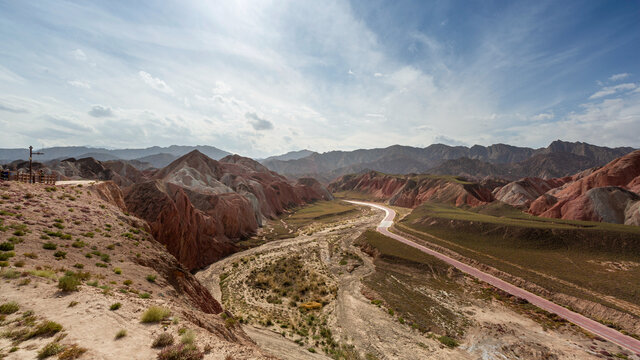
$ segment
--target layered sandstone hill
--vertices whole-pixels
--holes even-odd
[[[603,167],[586,170],[569,177],[546,180],[535,178],[525,178],[508,184],[498,189],[494,193],[497,200],[525,209],[532,214],[547,217],[577,220],[600,221],[633,225],[640,225],[640,158],[640,151],[636,151],[614,160]]]
[[[419,175],[388,175],[373,171],[367,173],[342,176],[329,185],[329,190],[334,193],[346,191],[351,191],[363,194],[375,200],[388,200],[389,204],[406,207],[415,207],[427,201],[432,201],[451,204],[458,206],[465,205],[476,206],[493,201],[494,197],[489,189],[478,184],[465,181],[461,178],[445,176]]]
[[[535,215],[546,217],[580,220],[602,221],[635,225],[640,225],[640,197],[637,193],[640,189],[640,151],[636,151],[617,159],[597,170],[565,185],[550,191],[536,199],[529,208],[529,212]]]
[[[161,351],[150,346],[159,334],[170,334],[176,339],[182,327],[194,332],[195,344],[199,349],[212,348],[206,359],[215,359],[226,356],[236,359],[265,358],[261,352],[240,327],[229,321],[229,314],[220,314],[224,310],[208,291],[183,265],[149,234],[145,222],[122,211],[122,194],[114,183],[106,182],[92,186],[53,186],[0,181],[0,279],[0,304],[12,303],[19,310],[14,314],[1,316],[0,333],[9,335],[0,340],[2,350],[14,347],[10,354],[0,350],[8,359],[34,359],[38,351],[52,341],[65,348],[80,347],[86,352],[82,359],[153,359]],[[170,312],[173,322],[143,323],[140,316],[151,306],[160,306]],[[53,333],[32,337],[22,336],[46,321],[56,321],[60,335],[54,339]],[[127,336],[117,338],[118,332]]]
[[[330,195],[315,180],[306,179],[292,185],[288,180],[253,160],[235,155],[230,155],[217,162],[196,150],[178,159],[156,173],[148,180],[134,185],[126,189],[125,202],[129,211],[146,220],[155,238],[167,246],[168,250],[190,269],[200,268],[238,250],[234,242],[255,233],[265,218],[273,218],[288,208],[321,199],[330,199]]]

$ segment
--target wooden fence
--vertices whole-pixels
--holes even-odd
[[[55,185],[57,179],[57,175],[52,175],[36,173],[32,173],[31,180],[28,173],[22,172],[4,171],[0,173],[0,180],[11,181],[16,181],[26,183],[38,183],[50,185]]]

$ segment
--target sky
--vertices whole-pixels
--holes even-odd
[[[434,143],[464,145],[503,143],[540,148],[555,140],[584,141],[600,146],[640,146],[640,1],[383,1],[373,0],[351,1],[191,1],[26,1],[0,0],[0,148],[85,145],[97,147],[124,148],[177,145],[210,145],[247,156],[262,157],[305,148],[320,151],[384,147],[396,144],[424,147]]]

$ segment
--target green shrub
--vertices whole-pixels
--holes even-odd
[[[77,263],[73,265],[75,268],[79,269],[83,269],[84,267],[84,265],[80,263]]]
[[[192,345],[178,344],[168,347],[164,348],[158,355],[158,360],[198,360],[203,359],[204,355],[198,348]]]
[[[61,251],[57,251],[54,253],[54,257],[63,259],[66,258],[67,252]]]
[[[96,266],[99,267],[106,268],[108,267],[107,264],[101,263],[100,262],[96,263]]]
[[[132,284],[133,283],[132,280],[126,279],[128,280],[124,280],[123,283],[124,285],[128,286]]]
[[[0,251],[9,251],[14,250],[14,244],[10,242],[2,242],[4,243],[0,243]]]
[[[438,337],[438,339],[441,343],[450,348],[454,348],[458,346],[459,344],[456,340],[450,337],[445,335],[446,336],[442,336]]]
[[[146,293],[142,293],[138,296],[143,299],[148,299],[152,296],[150,294],[145,292]]]
[[[147,275],[146,278],[146,280],[152,283],[155,283],[157,276],[155,275]]]
[[[57,223],[57,222],[53,224],[53,226],[59,229],[63,229],[66,227],[63,224],[59,223]]]
[[[87,349],[78,346],[74,344],[67,347],[58,355],[58,359],[61,360],[71,360],[80,358],[87,350]]]
[[[78,240],[76,240],[76,241],[72,243],[72,247],[77,248],[81,248],[87,245],[85,242]]]
[[[115,269],[113,270],[115,274],[120,275],[122,274],[122,270],[120,268],[116,267],[117,268],[113,268]]]
[[[8,270],[6,271],[2,271],[4,272],[0,273],[0,276],[5,279],[15,279],[21,276],[20,272],[12,270]]]
[[[61,290],[66,292],[73,291],[77,291],[78,287],[81,283],[80,279],[75,275],[64,275],[63,277],[59,279],[58,286]]]
[[[173,345],[174,341],[174,337],[171,334],[167,333],[161,333],[160,335],[155,338],[152,344],[153,349],[154,348],[164,348],[168,346]]]
[[[38,336],[50,337],[63,330],[62,325],[52,321],[46,321],[38,325],[36,329],[31,332],[28,337],[30,338]]]
[[[188,329],[182,334],[181,339],[181,343],[186,344],[192,345],[194,343],[195,339],[195,332],[189,329]]]
[[[113,311],[117,310],[121,308],[121,303],[117,302],[115,303],[110,306],[110,310]]]
[[[10,252],[0,252],[0,261],[5,261],[9,259],[10,258],[15,256],[15,253],[12,251],[8,251]]]
[[[117,340],[122,338],[126,336],[127,336],[127,330],[123,329],[121,329],[116,333],[115,338]]]
[[[167,308],[156,306],[152,306],[146,310],[143,314],[141,319],[143,323],[148,323],[159,322],[163,320],[171,315],[171,311]]]
[[[7,315],[14,313],[18,311],[20,307],[19,306],[16,302],[9,302],[1,305],[0,306],[0,314]]]
[[[62,351],[63,350],[63,346],[57,342],[53,342],[46,345],[38,352],[37,357],[39,359],[43,359],[56,355]]]
[[[48,243],[43,244],[43,249],[50,250],[55,250],[57,249],[57,245],[56,244],[51,242],[46,242]]]

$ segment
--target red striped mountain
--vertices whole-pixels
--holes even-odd
[[[306,179],[293,183],[253,160],[235,155],[230,155],[217,162],[196,150],[176,160],[153,175],[149,181],[135,184],[126,190],[125,200],[128,210],[148,222],[152,233],[157,240],[166,245],[168,250],[190,269],[201,268],[237,250],[236,241],[255,233],[265,218],[273,218],[288,208],[321,199],[331,199],[330,195],[314,179]]]
[[[373,171],[364,173],[342,176],[327,186],[332,193],[347,191],[360,193],[377,200],[388,201],[390,205],[394,205],[413,208],[425,202],[430,201],[453,204],[457,206],[466,205],[475,206],[491,202],[494,198],[489,188],[465,180],[461,178],[449,176],[417,175],[388,175]]]

